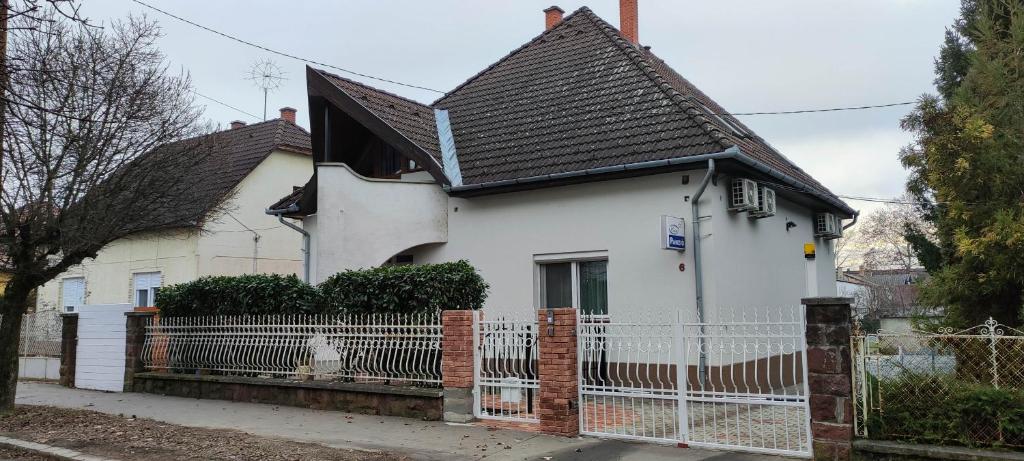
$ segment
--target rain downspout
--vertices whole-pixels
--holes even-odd
[[[698,379],[703,389],[706,377],[707,354],[704,348],[704,327],[702,323],[706,322],[704,309],[703,290],[703,278],[701,260],[701,252],[699,200],[715,173],[715,162],[713,158],[708,160],[707,172],[691,200],[693,239],[693,251],[694,261],[696,309],[701,330],[698,339],[699,360],[698,367]]]
[[[302,234],[303,238],[303,281],[310,284],[310,234],[302,228],[290,222],[286,221],[283,216],[278,215],[278,219],[280,223]]]
[[[275,210],[267,209],[264,213],[277,217],[279,222],[285,226],[300,233],[303,237],[303,281],[310,284],[310,236],[309,232],[294,224],[285,220],[283,215],[289,213],[295,213],[299,211],[298,205],[292,203],[288,208],[281,210]]]

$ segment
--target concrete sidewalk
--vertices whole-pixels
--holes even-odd
[[[396,453],[420,460],[679,460],[734,460],[749,461],[782,459],[777,457],[612,441],[593,438],[560,438],[532,433],[473,426],[458,426],[394,417],[373,416],[268,405],[182,398],[133,393],[121,394],[63,388],[54,384],[23,382],[18,384],[17,403],[87,409],[112,414],[132,415],[179,425],[220,429],[234,429],[256,435],[323,444],[331,447]]]

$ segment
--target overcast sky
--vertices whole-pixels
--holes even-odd
[[[757,112],[881,104],[912,100],[933,89],[933,62],[947,25],[958,15],[959,0],[715,0],[639,0],[639,40],[731,112]],[[261,0],[144,0],[156,6],[209,27],[279,50],[363,73],[447,91],[541,32],[543,28],[543,11],[553,0],[484,1],[480,0],[298,0],[286,2]],[[745,116],[742,121],[837,194],[893,198],[902,192],[906,175],[898,161],[898,151],[911,137],[899,129],[899,121],[911,108],[904,107],[818,114]],[[269,98],[268,116],[274,117],[282,105],[298,108],[300,125],[308,126],[304,63],[239,44],[180,22],[126,0],[84,0],[83,13],[96,24],[142,12],[162,25],[165,36],[159,44],[171,63],[190,73],[197,91],[253,114],[263,116],[263,92],[246,79],[252,66],[259,60],[272,59],[285,73],[286,81]],[[618,26],[618,0],[559,0],[556,4],[569,13],[585,5],[612,24]],[[257,121],[247,115],[199,98],[211,120],[224,125],[235,119]],[[429,104],[439,94],[343,75]],[[855,208],[870,209],[870,203],[847,200]]]

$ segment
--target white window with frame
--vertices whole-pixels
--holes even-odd
[[[61,302],[62,308],[65,313],[74,313],[78,311],[78,307],[85,303],[85,281],[84,277],[72,277],[61,280]]]
[[[535,256],[536,268],[536,303],[538,308],[573,307],[588,315],[608,315],[608,287],[607,272],[608,260],[606,252],[586,252]]]
[[[156,297],[161,285],[162,277],[160,272],[149,272],[147,273],[138,273],[134,274],[133,287],[134,285],[133,304],[136,307],[150,307],[154,306]]]

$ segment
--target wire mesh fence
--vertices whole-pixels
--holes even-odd
[[[60,315],[57,311],[45,311],[42,312],[23,314],[19,342],[19,356],[26,357],[61,357],[62,323]]]
[[[961,331],[945,328],[933,332],[915,331],[854,335],[853,340],[855,408],[855,431],[862,437],[972,446],[1002,446],[1024,448],[1024,333],[990,319],[983,324]]]
[[[339,316],[315,315],[153,318],[147,326],[141,360],[148,370],[183,373],[206,372],[228,375],[326,380],[438,387],[441,382],[441,352],[442,328],[439,314],[372,314]]]

